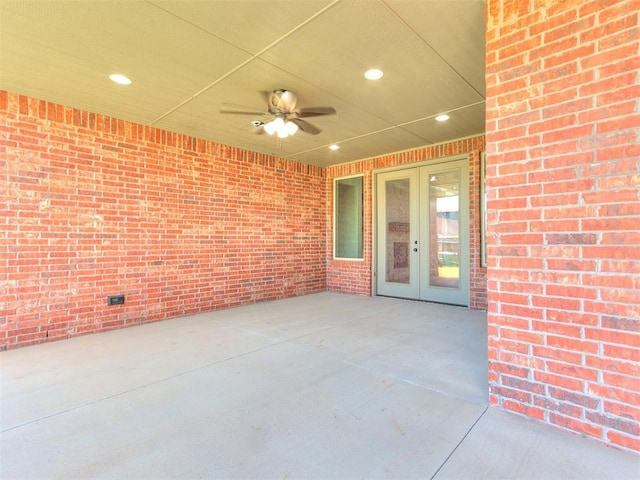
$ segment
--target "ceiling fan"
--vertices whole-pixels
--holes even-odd
[[[254,127],[259,128],[270,135],[276,134],[279,138],[285,138],[296,133],[299,130],[314,135],[321,133],[320,129],[303,119],[305,118],[336,114],[336,110],[332,107],[309,107],[296,109],[297,95],[290,91],[281,89],[277,89],[270,93],[266,92],[267,102],[267,112],[232,110],[221,110],[220,113],[227,114],[252,115],[253,116],[259,115],[265,117],[264,120],[255,120],[251,122]],[[227,104],[234,107],[237,105]],[[247,108],[242,106],[237,106],[241,108]]]

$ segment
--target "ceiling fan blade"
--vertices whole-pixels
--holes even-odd
[[[228,102],[224,102],[220,104],[223,107],[232,109],[243,110],[254,110],[258,108],[260,109],[263,107],[257,107],[252,105],[250,106],[245,104],[241,104]]]
[[[267,104],[270,108],[270,103],[272,95],[273,95],[273,91],[262,90],[257,93],[259,93],[261,98],[265,104]]]
[[[298,118],[303,118],[319,116],[328,115],[336,115],[336,110],[332,107],[305,107],[307,108],[302,108],[298,110],[297,115]]]
[[[244,130],[252,134],[259,135],[265,134],[266,132],[264,131],[263,124],[257,125],[251,123],[247,126],[243,126],[243,130]]]
[[[261,116],[265,115],[265,112],[253,111],[246,111],[226,110],[220,110],[219,113],[224,114],[231,114],[244,115]]]
[[[321,130],[308,122],[305,121],[297,118],[291,118],[290,121],[294,122],[297,126],[298,124],[299,129],[306,133],[314,135],[321,133]]]

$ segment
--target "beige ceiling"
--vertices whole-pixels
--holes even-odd
[[[484,132],[484,1],[478,0],[52,0],[0,0],[0,89],[6,90],[144,124],[320,166],[342,163],[473,135]],[[279,142],[250,125],[261,117],[221,114],[232,103],[257,111],[267,111],[263,92],[275,89],[291,90],[298,95],[298,107],[333,106],[338,114],[307,119],[323,132],[316,135],[300,132]],[[130,86],[120,86],[107,79],[110,73],[124,73],[134,81]],[[384,70],[384,77],[376,82],[364,79],[363,72],[372,66]],[[452,118],[439,124],[433,118],[444,111]],[[326,147],[335,142],[342,148],[332,152]]]

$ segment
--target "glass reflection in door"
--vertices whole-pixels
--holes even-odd
[[[460,173],[458,169],[434,173],[429,178],[429,240],[430,244],[429,279],[430,286],[438,287],[459,288],[460,282],[460,192]]]
[[[385,203],[386,223],[386,282],[409,284],[410,280],[410,184],[409,177],[395,180],[389,180],[385,182],[386,205]]]

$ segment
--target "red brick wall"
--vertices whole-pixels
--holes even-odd
[[[628,449],[640,451],[640,119],[639,105],[640,31],[638,24],[639,0],[576,2],[487,0],[487,122],[486,126],[489,230],[488,270],[490,403]]]
[[[324,202],[326,183],[322,169],[135,124],[0,91],[0,221],[2,225],[0,270],[0,348],[5,349],[214,309],[325,290],[326,283]],[[120,306],[106,306],[106,296],[124,292],[127,302]]]
[[[327,168],[327,265],[327,288],[331,291],[370,295],[372,291],[372,179],[372,172],[378,169],[404,165],[466,153],[469,157],[470,215],[470,309],[486,309],[486,269],[481,266],[480,247],[480,153],[484,148],[484,136],[479,136],[413,150]],[[337,260],[333,259],[333,179],[363,173],[364,175],[364,261]]]

